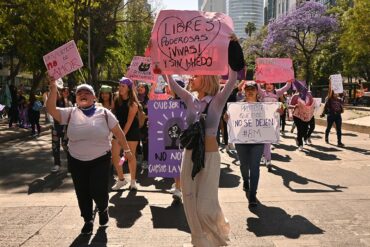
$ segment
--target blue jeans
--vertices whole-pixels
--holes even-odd
[[[236,144],[235,147],[237,151],[239,157],[240,163],[240,168],[242,176],[244,182],[249,186],[251,194],[255,194],[257,191],[260,173],[260,162],[263,152],[264,148],[264,144]]]

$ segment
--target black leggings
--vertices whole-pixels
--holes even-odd
[[[81,214],[85,221],[86,222],[92,220],[93,216],[93,202],[94,200],[100,213],[101,212],[108,208],[109,192],[108,188],[109,182],[110,163],[111,157],[111,151],[104,155],[91,161],[82,161],[74,158],[68,153],[68,163],[76,193]]]
[[[303,138],[307,135],[308,127],[308,122],[305,122],[298,118],[294,116],[293,119],[295,124],[297,128],[297,140],[298,146],[303,146]]]

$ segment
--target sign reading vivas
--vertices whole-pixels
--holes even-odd
[[[244,102],[239,102],[235,103],[228,103],[228,107],[229,119],[227,123],[228,125],[229,142],[234,143],[278,143],[280,136],[279,130],[280,128],[280,116],[277,110],[280,106],[279,102],[248,103]]]
[[[179,177],[183,150],[179,148],[179,135],[186,127],[186,106],[181,100],[151,100],[148,102],[149,126],[149,155],[148,159],[149,163],[148,172],[148,177]]]
[[[82,67],[83,63],[76,46],[75,42],[72,40],[42,57],[47,68],[48,74],[55,79],[58,79],[63,77]]]
[[[150,55],[152,59],[154,72],[160,74],[188,74],[209,75],[213,74],[224,75],[228,73],[228,45],[230,40],[230,36],[233,32],[233,24],[230,17],[222,13],[192,11],[162,10],[157,17],[154,27],[152,31]]]
[[[282,83],[290,81],[294,79],[294,73],[292,61],[290,58],[257,58],[256,60],[255,81],[262,83]]]
[[[153,72],[151,66],[151,59],[150,57],[146,57],[134,56],[134,57],[130,65],[129,69],[127,73],[127,77],[134,80],[138,80],[146,82],[155,82],[156,80],[156,76]]]

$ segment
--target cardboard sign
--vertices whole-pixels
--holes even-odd
[[[256,58],[256,62],[255,81],[261,83],[281,83],[290,81],[294,79],[294,73],[292,61],[290,58]]]
[[[305,122],[307,122],[311,120],[311,119],[314,115],[315,105],[315,101],[310,105],[308,106],[300,100],[299,99],[295,109],[292,115],[300,119]]]
[[[232,19],[228,16],[222,13],[216,13],[195,11],[161,10],[157,18],[154,27],[152,31],[150,55],[152,59],[153,67],[155,73],[169,74],[208,75],[225,75],[228,71],[228,45],[230,40],[229,36],[233,33],[233,26]]]
[[[149,154],[148,161],[149,159],[148,176],[151,177],[179,177],[183,150],[179,148],[179,134],[187,127],[185,119],[186,115],[186,106],[181,100],[163,100],[159,101],[155,100],[150,100],[148,103],[148,112],[150,121],[149,128]]]
[[[156,76],[153,72],[151,66],[151,59],[150,57],[146,57],[134,56],[134,57],[130,65],[127,75],[130,79],[143,81],[148,82],[154,82],[157,80]]]
[[[55,79],[58,79],[63,77],[82,67],[83,63],[76,46],[74,39],[51,52],[47,54],[43,57],[44,62],[47,68],[48,74]]]
[[[229,142],[234,143],[278,143],[280,136],[280,114],[276,111],[280,106],[279,102],[259,102],[255,103],[238,102],[234,103],[228,103],[228,107],[229,119],[227,123],[228,125]]]
[[[336,75],[332,75],[329,77],[331,84],[331,90],[338,94],[343,93],[343,80],[341,74],[334,74]]]

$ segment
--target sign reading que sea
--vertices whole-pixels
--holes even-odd
[[[158,16],[152,31],[151,42],[151,55],[154,71],[165,74],[197,74],[201,75],[220,74],[227,74],[228,70],[228,45],[230,40],[230,36],[233,32],[233,24],[230,17],[222,13],[191,11],[162,10]]]
[[[150,57],[146,57],[134,56],[134,57],[130,65],[127,75],[130,79],[143,81],[148,82],[155,82],[156,80],[156,76],[153,72],[151,66],[151,59]]]
[[[58,79],[63,77],[82,67],[83,63],[76,46],[75,42],[72,40],[42,57],[47,68],[48,74],[55,79]]]
[[[186,115],[186,106],[181,100],[150,100],[148,103],[148,110],[150,122],[149,127],[149,155],[148,159],[149,163],[148,172],[149,177],[180,177],[180,169],[182,157],[182,149],[179,148],[179,135],[186,127],[186,123],[185,119]]]
[[[280,127],[280,116],[277,110],[281,105],[277,102],[252,103],[240,102],[235,103],[228,103],[228,107],[229,119],[227,123],[228,125],[229,142],[234,143],[278,143],[280,135],[279,131]]]

